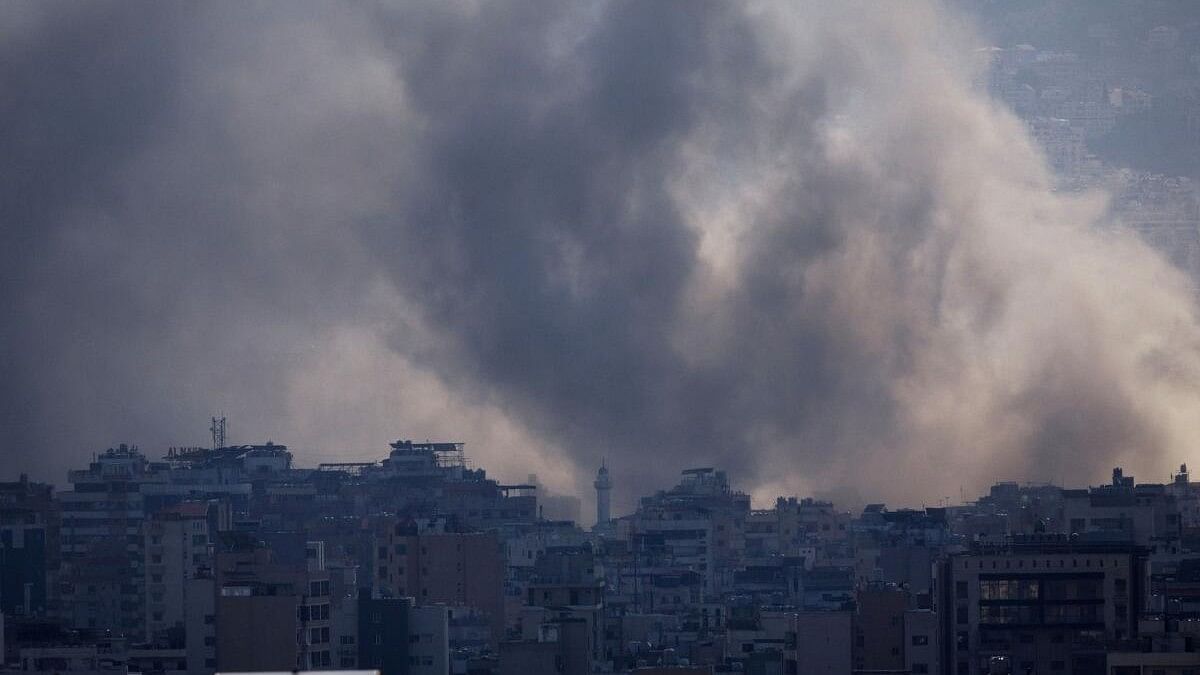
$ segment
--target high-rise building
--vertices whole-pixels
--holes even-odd
[[[332,614],[329,573],[325,568],[323,542],[307,542],[304,551],[305,563],[299,565],[276,560],[270,548],[242,544],[216,556],[216,657],[219,671],[250,671],[313,670],[337,668],[333,661],[331,620]]]
[[[209,512],[219,509],[218,503],[185,502],[153,515],[144,522],[146,590],[146,636],[152,641],[170,641],[169,632],[186,628],[186,606],[192,599],[187,597],[190,579],[210,576],[211,570],[211,545],[210,521],[217,516]]]
[[[73,470],[67,475],[73,489],[61,494],[62,613],[70,626],[80,629],[107,629],[119,634],[140,639],[144,634],[145,603],[144,562],[142,523],[146,515],[142,487],[151,482],[166,482],[165,467],[147,461],[137,448],[123,444],[99,455],[86,470]]]
[[[645,595],[655,587],[669,587],[671,600],[678,596],[680,605],[691,602],[679,588],[692,585],[685,577],[693,577],[703,583],[703,592],[713,597],[732,587],[735,571],[744,563],[745,541],[744,523],[750,511],[750,496],[732,488],[724,471],[703,467],[683,471],[679,485],[643,498],[638,511],[630,517],[619,521],[619,529],[630,540],[640,572],[629,580],[636,582],[639,606],[646,599]]]
[[[494,533],[479,533],[421,532],[415,525],[400,523],[386,528],[376,535],[377,556],[373,581],[374,595],[381,597],[413,597],[418,607],[437,604],[459,607],[473,607],[480,610],[489,623],[492,646],[496,645],[504,633],[504,558],[499,540]]]
[[[966,675],[1002,672],[1021,673],[1038,672],[1104,673],[1106,644],[1129,639],[1137,634],[1137,612],[1143,606],[1145,550],[1131,544],[1049,535],[1012,538],[1004,544],[974,546],[970,551],[947,556],[937,567],[935,607],[940,624],[941,672]]]

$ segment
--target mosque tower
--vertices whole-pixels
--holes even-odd
[[[602,459],[602,464],[598,471],[594,486],[596,493],[596,524],[598,528],[607,525],[611,519],[610,506],[610,494],[612,485],[607,468]]]

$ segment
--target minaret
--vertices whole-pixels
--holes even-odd
[[[612,485],[607,468],[602,459],[602,464],[598,471],[594,486],[596,490],[596,526],[602,526],[607,525],[611,518],[610,513],[610,493]]]

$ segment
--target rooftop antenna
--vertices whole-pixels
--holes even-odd
[[[226,446],[226,417],[223,416],[219,418],[214,416],[211,420],[210,430],[212,438],[213,450],[217,450]]]

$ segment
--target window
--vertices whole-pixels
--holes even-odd
[[[968,583],[965,581],[957,581],[955,587],[955,593],[957,598],[963,599],[967,598],[969,593],[968,588]]]
[[[927,663],[922,663],[914,662],[912,665],[911,672],[917,675],[926,675],[929,671]]]
[[[923,646],[928,645],[928,635],[913,635],[911,638],[911,644],[914,646]]]
[[[1025,624],[1038,623],[1037,605],[1023,604],[1015,605],[1007,604],[1005,605],[989,605],[981,606],[979,620],[981,624]]]
[[[961,605],[956,608],[956,623],[961,624],[968,624],[968,609],[966,605]]]

